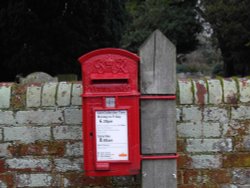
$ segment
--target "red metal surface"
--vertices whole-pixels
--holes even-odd
[[[84,151],[84,169],[87,176],[115,176],[132,175],[140,173],[140,142],[139,119],[139,98],[140,94],[138,91],[138,65],[139,57],[136,55],[124,50],[109,48],[98,50],[89,53],[79,58],[82,67],[83,91],[82,97],[83,105],[83,129]],[[125,111],[127,116],[127,128],[128,154],[120,153],[126,157],[126,160],[98,160],[97,149],[97,117],[96,113],[101,111],[108,112],[117,111]],[[111,99],[111,105],[107,104],[107,99]]]
[[[174,95],[163,95],[165,96],[161,95],[143,95],[145,96],[140,96],[140,99],[147,100],[176,100],[176,96]]]
[[[143,155],[141,156],[141,160],[157,160],[172,159],[176,159],[180,156],[177,154],[173,154],[175,155],[166,155],[152,156],[147,156]]]

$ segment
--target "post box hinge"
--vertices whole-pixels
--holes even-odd
[[[151,155],[141,155],[141,160],[164,160],[173,159],[177,159],[179,156],[179,154],[175,153],[177,154],[167,155],[153,155],[155,156]]]
[[[176,100],[176,95],[143,95],[139,97],[141,98],[139,99],[146,100]]]

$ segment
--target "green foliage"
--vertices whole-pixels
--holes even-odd
[[[127,9],[130,13],[130,23],[126,32],[123,37],[122,43],[124,47],[128,49],[133,51],[137,51],[139,47],[150,34],[156,29],[160,29],[177,47],[177,51],[182,53],[194,50],[197,44],[196,34],[201,31],[201,27],[196,18],[195,6],[196,2],[195,0],[184,1],[170,0],[153,0],[137,1],[133,1],[128,1]]]
[[[21,0],[19,1],[11,0],[0,1],[0,68],[1,72],[0,77],[0,81],[10,81],[14,79],[16,75],[21,73],[25,75],[31,72],[38,71],[43,71],[53,75],[61,73],[80,73],[80,66],[76,61],[78,57],[87,52],[98,48],[107,47],[119,47],[119,43],[124,27],[126,13],[125,10],[125,0],[101,0],[97,1],[87,0]]]
[[[225,76],[229,76],[238,75],[245,76],[250,74],[250,61],[249,63],[250,55],[250,45],[249,47],[250,39],[250,5],[248,0],[239,0],[241,1],[233,0],[202,0],[202,6],[205,8],[201,11],[203,16],[211,25],[214,31],[214,35],[218,40],[219,46],[221,50],[224,61],[224,68]]]

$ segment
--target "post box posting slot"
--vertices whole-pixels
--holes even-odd
[[[93,176],[107,176],[132,175],[140,173],[140,159],[139,114],[138,70],[138,63],[139,59],[137,55],[124,50],[109,48],[98,50],[89,53],[79,58],[82,67],[83,83],[83,123],[84,157],[84,168],[86,175]]]

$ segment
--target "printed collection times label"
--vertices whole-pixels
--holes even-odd
[[[101,111],[101,110],[95,112],[96,137],[96,145],[97,161],[123,161],[128,160],[128,125],[127,110],[113,110]]]

